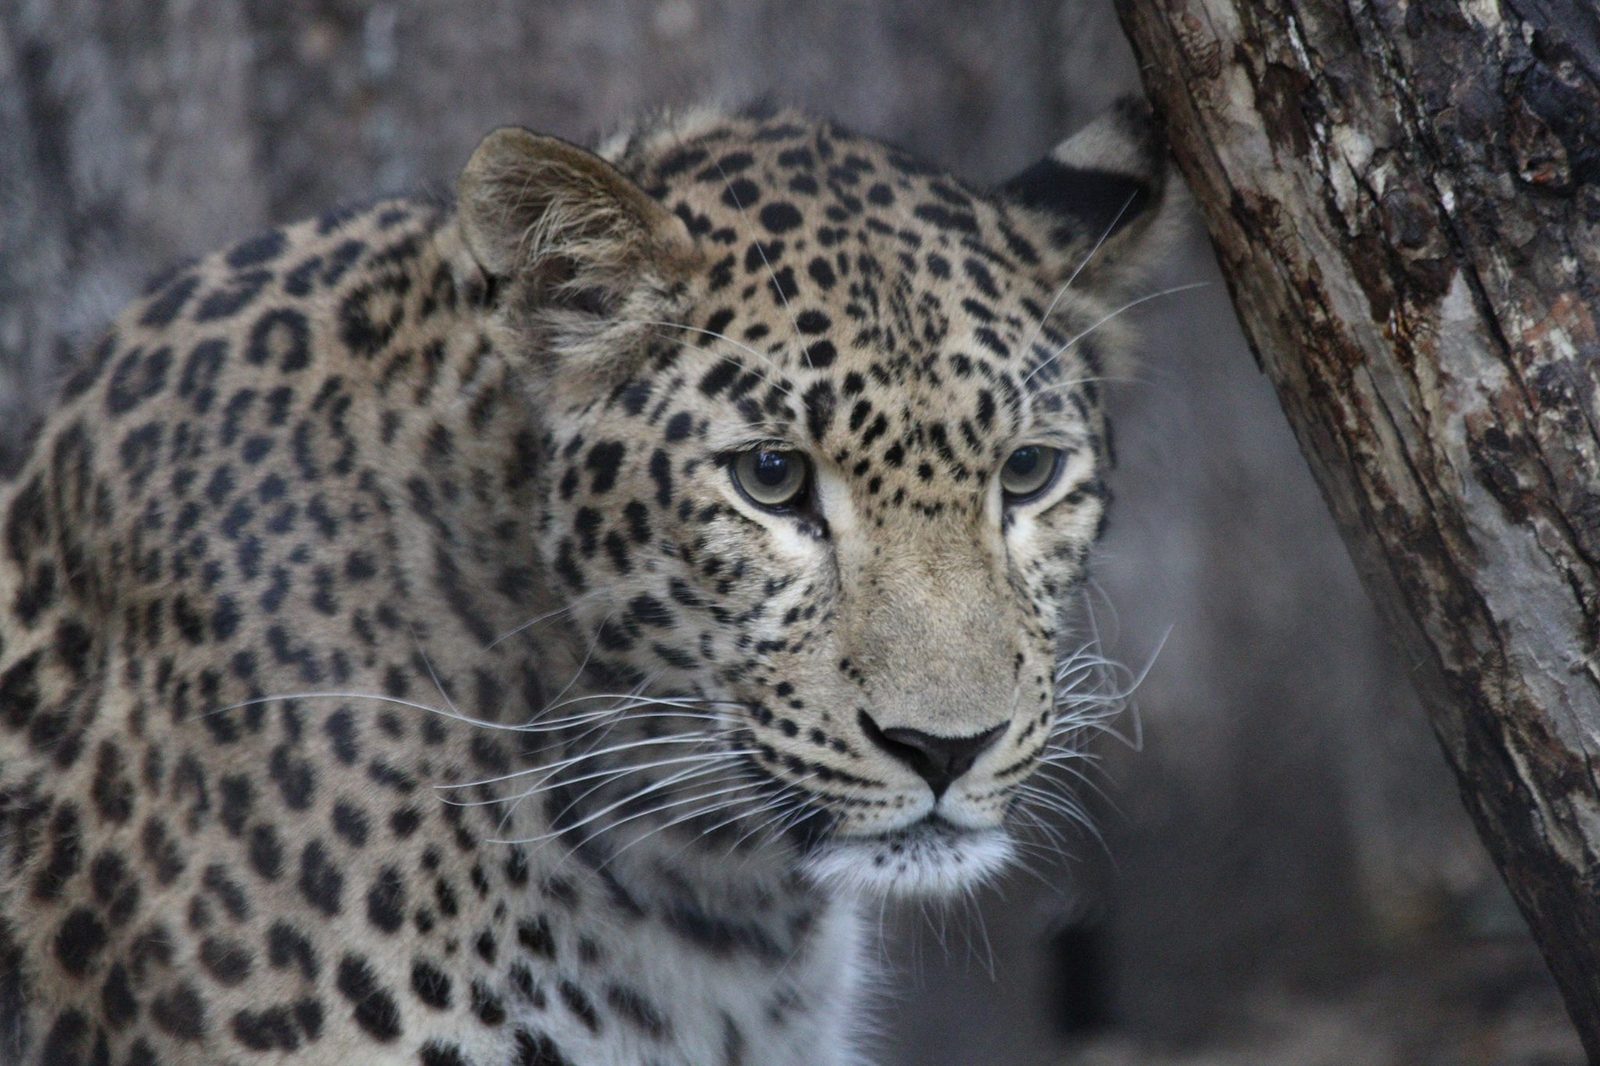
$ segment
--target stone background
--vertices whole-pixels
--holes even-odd
[[[1520,922],[1480,853],[1399,662],[1374,618],[1265,382],[1244,346],[1203,237],[1197,230],[1150,285],[1213,282],[1138,310],[1146,341],[1137,378],[1114,389],[1120,457],[1112,528],[1099,560],[1095,612],[1111,652],[1140,667],[1160,648],[1137,695],[1140,751],[1108,745],[1098,811],[1106,846],[1079,832],[1070,858],[1015,878],[968,909],[886,914],[883,959],[897,976],[882,1013],[884,1060],[905,1063],[1560,1063],[1581,1061]],[[357,0],[8,0],[0,6],[0,472],[13,464],[65,366],[161,265],[342,201],[449,183],[482,132],[508,121],[583,141],[640,107],[770,94],[903,144],[976,183],[998,180],[1026,165],[1138,80],[1107,2],[633,0],[364,3]]]

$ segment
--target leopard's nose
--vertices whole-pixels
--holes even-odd
[[[1007,723],[1000,723],[978,734],[956,737],[938,736],[908,727],[891,727],[883,730],[865,711],[859,711],[858,720],[863,733],[878,747],[912,769],[928,783],[936,800],[941,797],[951,784],[969,770],[983,752],[993,745],[1004,731]]]

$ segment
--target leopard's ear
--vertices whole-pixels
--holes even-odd
[[[513,127],[503,127],[488,134],[473,153],[458,181],[459,220],[463,241],[480,268],[491,277],[509,284],[536,303],[594,310],[610,309],[643,284],[668,282],[693,257],[694,243],[683,223],[603,158],[564,141]]]
[[[1167,196],[1167,155],[1165,145],[1146,102],[1132,96],[1119,99],[1106,113],[1052,150],[1050,154],[1001,184],[996,191],[1000,199],[1025,209],[1049,252],[1046,269],[1062,281],[1082,270],[1085,281],[1109,282],[1138,271],[1166,249],[1165,226],[1158,225]]]

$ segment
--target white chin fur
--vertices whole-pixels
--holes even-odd
[[[956,832],[924,824],[885,837],[860,839],[840,838],[824,844],[806,860],[806,873],[817,883],[858,895],[933,897],[957,893],[993,878],[1011,861],[1015,849],[1009,836],[1001,829]]]

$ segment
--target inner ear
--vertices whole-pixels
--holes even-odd
[[[492,278],[527,289],[574,309],[602,311],[611,307],[638,284],[673,275],[693,253],[693,243],[683,223],[607,161],[566,141],[506,126],[487,135],[474,152],[458,180],[459,219],[463,240],[479,267]]]
[[[580,272],[580,264],[568,256],[552,252],[533,259],[512,271],[517,278],[519,286],[536,303],[595,316],[610,315],[617,310],[625,291],[617,286],[606,286],[585,282]]]

